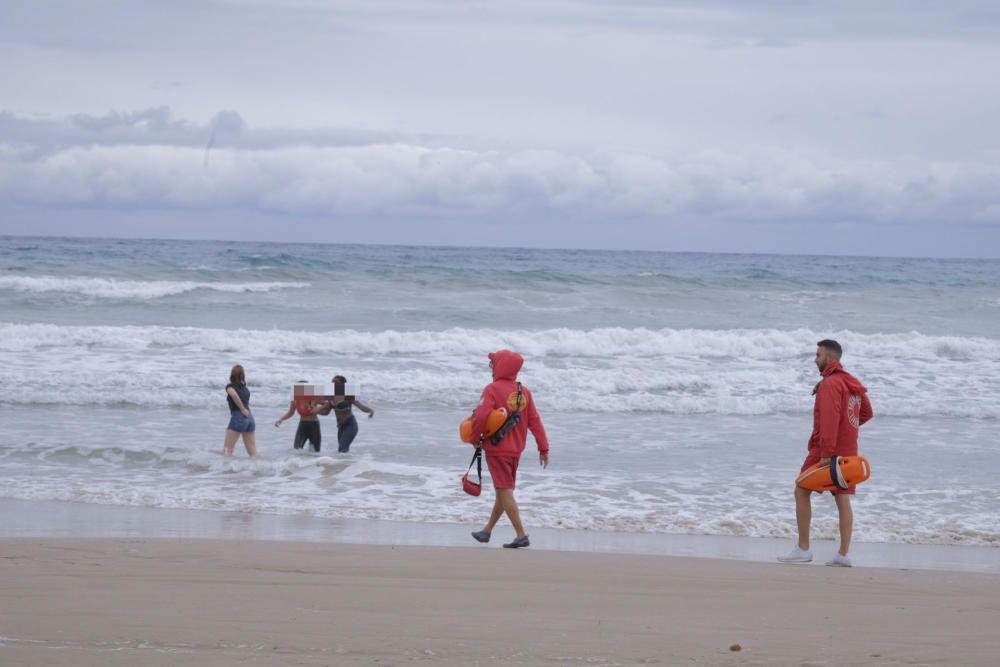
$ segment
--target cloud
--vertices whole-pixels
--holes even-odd
[[[484,0],[466,0],[458,12],[454,2],[435,0],[360,0],[331,3],[326,0],[218,0],[217,5],[264,11],[292,11],[335,16],[342,21],[372,22],[415,28],[433,25],[499,25],[522,26],[553,25],[590,30],[612,30],[686,35],[706,39],[743,41],[764,47],[787,46],[799,41],[828,41],[901,39],[921,41],[947,39],[992,40],[1000,35],[1000,6],[990,0],[957,0],[949,3],[932,0],[843,0],[833,3],[816,0],[601,0],[514,0],[500,4]]]
[[[21,145],[42,152],[51,152],[75,146],[161,145],[194,147],[238,145],[244,149],[258,149],[292,145],[334,146],[357,145],[403,140],[431,142],[437,140],[429,135],[413,135],[352,129],[248,129],[242,115],[229,109],[218,113],[203,125],[174,117],[169,107],[161,106],[128,112],[113,112],[101,115],[78,113],[59,119],[27,117],[0,110],[0,142],[10,145]]]
[[[451,29],[478,31],[485,29],[522,30],[526,28],[629,33],[681,35],[722,46],[739,44],[769,47],[819,41],[900,40],[925,41],[948,40],[992,42],[1000,35],[1000,6],[991,0],[879,0],[842,0],[838,2],[773,0],[516,0],[500,3],[483,0],[337,0],[223,0],[171,3],[148,0],[92,0],[84,4],[74,0],[8,0],[0,10],[0,41],[49,49],[120,54],[219,41],[221,25],[226,39],[260,36],[264,25],[267,33],[302,36],[307,33],[325,38],[338,31],[371,28],[408,31]]]
[[[25,119],[9,113],[0,114],[0,204],[101,208],[178,209],[232,208],[293,215],[492,219],[516,214],[521,219],[557,217],[598,221],[660,219],[697,221],[766,222],[848,221],[874,224],[923,222],[1000,225],[1000,161],[866,160],[829,156],[824,159],[773,148],[655,154],[481,148],[325,130],[309,131],[258,130],[248,126],[237,112],[224,112],[202,125],[174,118],[166,108],[95,116],[74,115],[60,121]]]

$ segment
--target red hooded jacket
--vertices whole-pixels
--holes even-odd
[[[839,362],[831,361],[822,372],[822,379],[817,387],[814,410],[814,428],[808,444],[809,454],[814,457],[823,458],[835,456],[852,456],[857,454],[859,427],[873,417],[873,411],[865,388],[860,381],[844,370]]]
[[[474,442],[478,442],[484,432],[487,417],[492,410],[504,406],[510,415],[517,405],[517,375],[523,365],[523,358],[518,354],[509,350],[501,350],[488,355],[493,364],[493,375],[494,381],[483,390],[480,404],[473,413],[472,433]],[[488,456],[520,456],[526,446],[527,434],[529,428],[533,435],[540,453],[548,453],[549,447],[546,432],[539,416],[530,391],[522,385],[520,421],[497,445],[493,445],[487,437],[483,445],[483,451]]]

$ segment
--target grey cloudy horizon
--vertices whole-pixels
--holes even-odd
[[[0,234],[21,234],[526,246],[872,255],[1000,257],[1000,9],[987,2],[670,2],[558,0],[503,3],[434,1],[396,2],[231,0],[212,2],[42,2],[6,2],[0,10],[0,61],[17,65],[0,71]]]

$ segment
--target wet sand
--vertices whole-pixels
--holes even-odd
[[[469,536],[470,530],[480,529],[482,517],[470,524],[408,522],[360,519],[339,519],[302,515],[286,515],[106,505],[67,502],[0,499],[0,538],[54,538],[81,539],[125,538],[212,539],[235,541],[251,540],[406,546],[426,546],[480,548]],[[534,549],[580,552],[718,558],[773,563],[777,555],[787,553],[792,544],[791,538],[622,532],[529,527]],[[853,542],[851,553],[856,564],[874,567],[1000,573],[1000,548],[977,546]],[[816,560],[825,561],[837,548],[835,541],[815,539],[812,544]],[[495,539],[507,540],[514,534],[508,524],[501,523]]]
[[[0,664],[7,665],[519,665],[789,665],[996,664],[1000,618],[1000,574],[868,568],[843,569],[680,557],[476,548],[353,545],[298,542],[129,539],[6,538],[0,541]]]

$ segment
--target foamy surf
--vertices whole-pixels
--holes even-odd
[[[589,411],[608,414],[639,412],[757,416],[811,411],[810,391],[817,378],[809,357],[824,332],[812,330],[591,329],[509,330],[451,328],[443,331],[267,330],[146,326],[76,326],[0,323],[0,350],[18,354],[6,364],[6,382],[0,384],[0,405],[63,404],[137,408],[147,403],[149,388],[155,386],[159,404],[179,408],[198,407],[218,401],[218,388],[225,378],[226,363],[242,362],[248,369],[251,389],[260,403],[279,407],[287,398],[290,384],[300,377],[322,379],[346,371],[363,377],[369,399],[406,407],[430,392],[437,404],[464,410],[476,400],[483,385],[485,351],[506,347],[520,350],[528,359],[524,372],[532,387],[545,394],[550,408],[568,411],[585,404]],[[834,331],[858,360],[853,367],[864,379],[883,416],[916,417],[928,415],[1000,420],[1000,341],[981,337],[929,336],[918,333],[876,334]],[[60,391],[67,381],[78,390]]]
[[[105,299],[146,300],[176,296],[201,290],[228,293],[256,293],[280,290],[309,288],[310,284],[306,282],[207,282],[158,280],[150,281],[124,280],[79,276],[67,277],[45,276],[0,276],[0,290],[30,293],[58,293],[66,295]]]
[[[51,500],[180,509],[202,509],[320,517],[476,524],[489,504],[463,496],[457,484],[468,449],[449,443],[411,442],[359,443],[356,454],[294,452],[272,438],[257,459],[225,458],[213,447],[171,447],[154,453],[138,442],[132,446],[51,446],[39,443],[6,454],[2,461],[7,483],[3,497],[31,500]],[[519,498],[524,512],[535,526],[619,532],[671,533],[792,538],[795,524],[788,497],[795,466],[754,467],[752,452],[728,452],[721,445],[714,453],[722,463],[706,468],[686,448],[698,449],[706,439],[668,446],[669,457],[649,460],[643,468],[596,471],[592,466],[604,455],[563,443],[557,467],[542,473],[528,450],[522,464]],[[965,488],[951,488],[949,479],[932,480],[918,493],[911,492],[913,480],[892,471],[891,462],[901,444],[891,432],[880,438],[875,450],[876,482],[858,495],[856,538],[861,541],[1000,546],[1000,528],[995,507],[1000,498],[980,475]],[[820,500],[816,504],[816,537],[829,539],[836,535],[835,513]],[[583,444],[629,457],[628,448],[619,442],[587,442]],[[721,486],[713,475],[726,474],[734,482]],[[758,442],[755,434],[742,434],[743,442]],[[643,422],[636,429],[644,433],[652,424]]]

